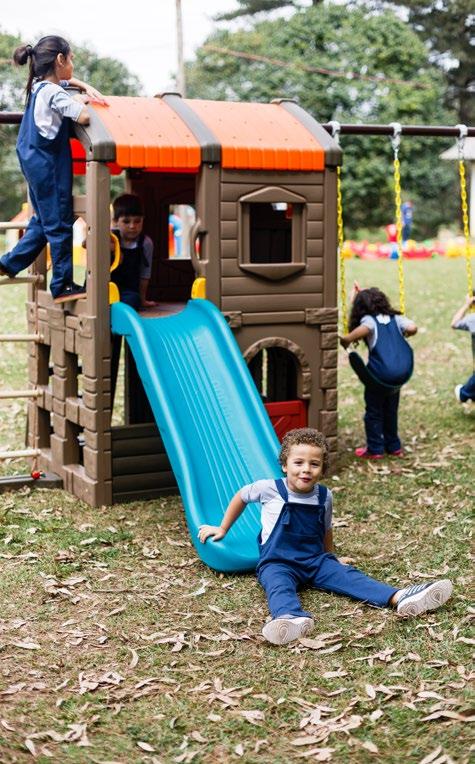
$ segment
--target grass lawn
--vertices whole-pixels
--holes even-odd
[[[282,764],[290,761],[464,763],[470,759],[470,662],[474,641],[469,632],[475,610],[469,603],[471,509],[473,505],[473,413],[467,415],[453,398],[453,386],[468,376],[471,364],[469,335],[450,330],[450,318],[466,294],[464,261],[440,259],[406,262],[407,312],[421,328],[415,339],[416,372],[402,393],[400,429],[407,449],[406,459],[357,464],[351,451],[363,443],[362,392],[341,350],[339,385],[340,430],[338,461],[328,482],[335,494],[335,536],[339,555],[352,556],[367,573],[396,584],[419,583],[434,577],[451,577],[455,594],[445,608],[412,621],[399,621],[393,613],[318,592],[304,592],[303,603],[315,614],[316,631],[301,643],[278,648],[265,643],[260,633],[267,612],[264,596],[253,576],[218,575],[200,563],[189,540],[179,497],[92,510],[65,492],[40,490],[0,494],[0,761],[110,764],[188,762],[208,764],[231,762]],[[397,302],[396,263],[349,261],[348,284],[354,277],[366,286],[377,284]],[[0,401],[0,447],[20,448],[25,434],[24,404]],[[0,361],[2,388],[24,386],[27,353],[2,343]],[[22,331],[24,288],[20,286],[1,291],[4,330]],[[2,468],[10,473],[22,467],[17,462]]]

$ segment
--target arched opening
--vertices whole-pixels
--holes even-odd
[[[302,349],[287,339],[281,338],[268,338],[252,345],[244,355],[257,388],[261,395],[275,430],[280,439],[292,428],[307,426],[307,400],[310,396],[311,382],[311,374],[309,366]]]

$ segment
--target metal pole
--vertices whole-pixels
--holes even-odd
[[[184,97],[186,96],[185,71],[184,70],[183,41],[183,24],[182,15],[181,0],[176,0],[176,26],[177,48],[177,88],[179,93]]]

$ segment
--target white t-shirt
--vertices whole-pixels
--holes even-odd
[[[246,503],[261,503],[262,544],[268,539],[278,519],[283,507],[284,502],[276,486],[275,479],[264,479],[242,487],[240,494],[242,501]],[[305,494],[292,492],[288,488],[287,480],[283,479],[288,492],[288,498],[290,502],[314,505],[319,505],[319,488],[318,483],[311,492]],[[324,527],[326,532],[332,525],[332,492],[328,488],[325,506]]]
[[[68,117],[76,122],[85,105],[73,99],[69,93],[65,91],[63,86],[49,82],[41,88],[36,98],[34,109],[34,120],[40,134],[44,137],[51,140],[55,138],[59,131],[64,117]],[[41,81],[34,84],[32,88],[32,94],[45,82]],[[67,81],[63,81],[62,85],[67,85]]]
[[[387,314],[379,314],[375,317],[370,315],[364,315],[359,324],[366,326],[370,329],[370,334],[364,339],[367,343],[369,350],[372,350],[376,345],[378,334],[378,323],[383,324],[389,324],[391,317]],[[395,315],[394,317],[398,328],[401,334],[410,326],[414,323],[404,315]]]

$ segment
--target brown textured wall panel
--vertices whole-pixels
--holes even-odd
[[[335,388],[337,384],[337,368],[333,369],[321,369],[320,378],[320,385],[323,389],[328,388]]]
[[[227,297],[223,297],[222,304],[223,312],[240,310],[244,313],[252,313],[262,310],[262,312],[272,312],[292,310],[297,310],[308,307],[321,305],[323,300],[321,294],[309,293],[306,294],[276,295],[263,294],[250,297],[245,296]]]
[[[237,240],[237,235],[238,227],[236,221],[222,221],[221,224],[221,235],[222,239],[232,239]]]
[[[243,277],[227,278],[222,280],[222,288],[223,300],[229,296],[233,296],[246,295],[246,298],[256,295],[257,296],[262,295],[263,288],[267,287],[268,291],[272,290],[272,296],[267,294],[261,299],[264,301],[271,297],[281,295],[285,297],[285,303],[287,307],[287,297],[294,297],[302,293],[306,294],[310,293],[314,294],[322,291],[323,279],[321,276],[307,276],[293,279],[292,286],[290,289],[289,280],[267,282],[262,279],[258,279],[242,276]],[[291,288],[291,295],[288,294]]]

